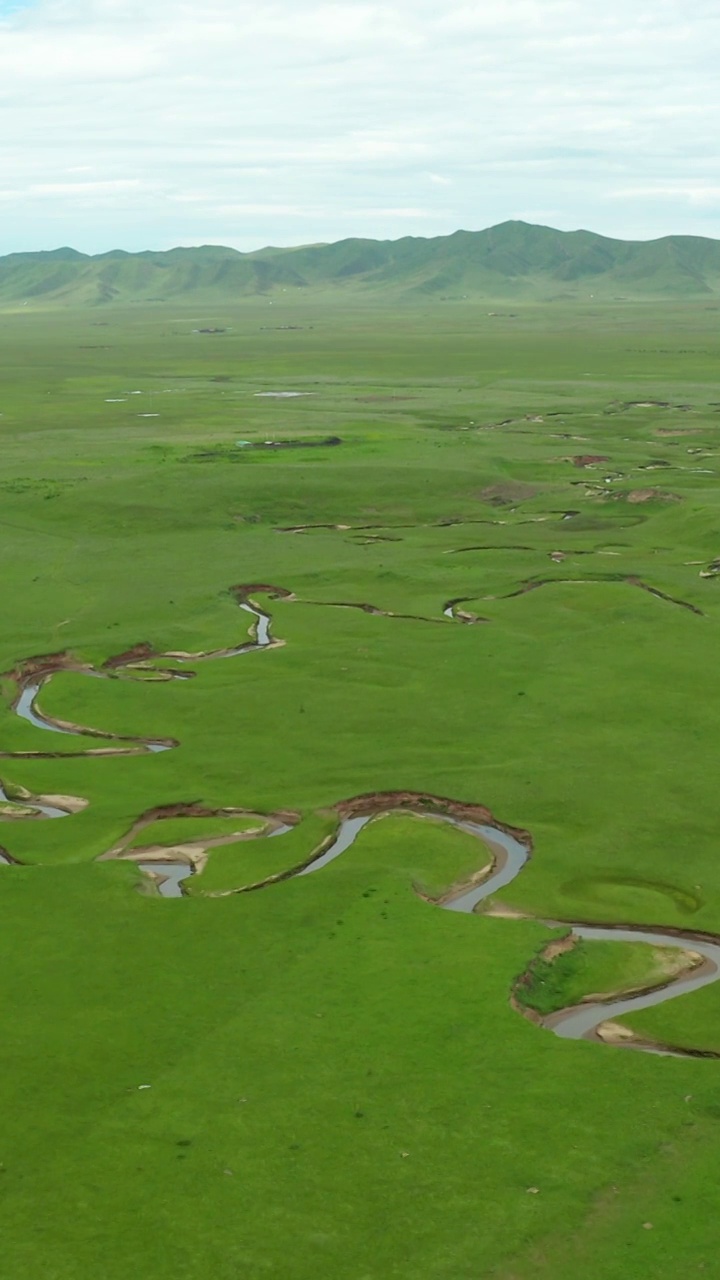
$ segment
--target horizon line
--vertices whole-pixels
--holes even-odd
[[[589,235],[615,244],[655,244],[672,239],[703,241],[715,244],[720,243],[719,238],[681,232],[669,232],[663,235],[628,239],[618,236],[609,236],[586,227],[579,227],[566,230],[542,223],[529,222],[523,219],[507,219],[487,226],[473,229],[460,227],[449,233],[431,236],[413,235],[409,234],[395,237],[342,236],[336,240],[305,241],[291,244],[267,244],[255,249],[243,250],[218,242],[177,243],[164,248],[125,249],[119,246],[95,253],[80,250],[69,244],[57,245],[51,248],[8,251],[0,254],[0,260],[14,256],[22,257],[69,252],[83,258],[94,259],[115,255],[136,256],[144,254],[162,254],[182,250],[220,249],[241,256],[251,256],[270,251],[293,251],[315,248],[325,248],[353,241],[366,243],[393,244],[408,240],[424,241],[447,240],[460,235],[480,235],[510,226],[523,227],[552,232],[562,236]]]

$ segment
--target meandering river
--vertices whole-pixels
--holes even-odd
[[[591,1001],[536,1019],[561,1038],[599,1040],[602,1025],[618,1017],[660,1004],[720,979],[720,939],[658,927],[600,925],[566,921],[540,921],[550,927],[564,926],[582,940],[638,943],[661,948],[674,947],[693,954],[695,968],[686,968],[662,987],[613,999]],[[495,893],[511,884],[521,873],[531,854],[531,845],[501,827],[460,818],[444,811],[440,802],[429,810],[425,802],[421,813],[406,801],[396,805],[389,794],[387,804],[373,805],[372,811],[341,817],[335,836],[313,857],[294,869],[237,892],[266,888],[279,881],[316,873],[351,849],[366,825],[392,812],[447,822],[482,842],[491,857],[491,866],[474,884],[450,892],[436,905],[453,912],[472,913]],[[22,681],[14,706],[16,714],[41,730],[81,736],[85,734],[133,744],[131,751],[159,752],[172,748],[174,742],[120,737],[57,720],[43,713],[37,705],[38,695],[53,673]],[[275,646],[270,617],[249,599],[249,587],[237,603],[254,618],[252,639],[232,648],[202,654],[166,653],[151,656],[180,662],[235,656]],[[151,877],[163,898],[182,898],[184,881],[194,872],[187,859],[162,859],[139,860],[139,867]],[[623,1046],[651,1052],[686,1056],[689,1051],[630,1039],[617,1042]],[[68,811],[32,798],[27,805],[49,817],[67,817]],[[279,825],[261,834],[279,836],[291,828]],[[258,587],[254,589],[289,598],[289,594],[281,589]],[[110,671],[80,668],[85,674],[108,676]],[[125,754],[129,748],[105,748],[106,754]],[[446,616],[456,621],[453,602],[445,607]],[[0,849],[0,862],[12,863],[10,856]],[[8,800],[0,783],[0,801]],[[133,663],[127,662],[125,670],[131,675]],[[47,753],[5,753],[20,756]],[[126,849],[116,856],[132,856]]]

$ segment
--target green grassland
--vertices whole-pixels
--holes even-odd
[[[661,986],[683,968],[683,955],[675,948],[652,947],[647,944],[611,941],[588,942],[582,939],[569,950],[554,958],[541,954],[534,959],[516,992],[517,997],[522,1005],[543,1015],[578,1005],[592,996],[600,998],[632,992],[652,986]]]
[[[189,842],[200,842],[204,839],[229,838],[236,834],[261,830],[261,823],[257,818],[241,817],[229,818],[215,815],[206,818],[182,818],[159,820],[151,823],[138,832],[129,842],[129,848],[138,848],[148,845],[160,844],[170,846]]]
[[[20,253],[0,257],[0,299],[7,308],[37,308],[79,306],[102,308],[145,303],[225,305],[228,299],[309,293],[381,300],[456,302],[471,299],[491,299],[511,305],[532,300],[571,301],[589,296],[597,300],[636,300],[651,297],[713,299],[720,285],[720,243],[701,237],[672,235],[648,242],[614,240],[585,230],[566,232],[518,221],[509,221],[486,229],[430,238],[408,236],[392,241],[360,239],[279,249],[271,247],[246,254],[217,244],[135,253],[116,251],[90,256],[67,247],[48,252]],[[215,320],[201,324],[208,333],[223,333],[227,330]]]
[[[0,780],[38,794],[85,796],[89,807],[61,821],[0,821],[0,844],[25,865],[1,868],[0,1214],[5,1270],[14,1279],[311,1280],[565,1280],[582,1269],[600,1280],[675,1280],[712,1269],[720,1242],[713,1197],[718,1175],[719,1064],[561,1040],[510,1008],[510,990],[553,935],[539,920],[635,923],[720,933],[718,707],[720,386],[716,316],[699,303],[519,305],[503,316],[473,302],[380,306],[324,293],[221,304],[0,313],[0,389],[2,577]],[[215,898],[303,863],[334,828],[333,805],[366,792],[410,790],[487,805],[501,821],[532,833],[532,860],[493,903],[538,919],[455,915],[425,901],[486,865],[486,850],[468,835],[403,815],[370,824],[349,852],[315,875]],[[104,744],[36,728],[14,715],[12,669],[25,657],[62,651],[95,665],[144,641],[156,652],[207,652],[248,641],[252,623],[230,588],[248,583],[283,646],[225,659],[154,663],[195,674],[185,681],[101,680],[62,671],[38,695],[44,713],[117,735],[177,739],[164,754],[86,758],[71,753]],[[292,833],[217,847],[181,902],[159,899],[132,862],[96,862],[148,809],[189,804],[301,815]],[[655,980],[655,959],[638,946],[583,943],[582,961],[554,971],[559,1002]],[[666,1043],[720,1052],[720,984],[628,1018],[632,1028]],[[146,827],[133,843],[173,843],[245,829],[242,818],[171,818]],[[442,614],[456,600],[481,620],[470,626]],[[53,760],[11,754],[57,751]],[[258,392],[307,392],[290,400]]]

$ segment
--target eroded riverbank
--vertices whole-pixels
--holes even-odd
[[[367,824],[392,814],[448,823],[481,841],[490,860],[468,883],[453,887],[438,900],[424,899],[443,909],[471,915],[496,892],[514,882],[533,852],[530,833],[498,822],[486,807],[423,793],[387,792],[355,797],[336,805],[337,830],[301,862],[261,880],[226,891],[203,894],[207,899],[251,892],[319,871],[351,849]],[[252,592],[287,601],[295,599],[289,591],[263,583],[235,587],[231,590],[240,608],[253,617],[250,639],[225,649],[196,653],[177,651],[156,652],[148,645],[139,645],[95,668],[61,653],[30,659],[8,674],[19,690],[12,704],[16,714],[37,728],[54,733],[100,738],[124,745],[85,749],[70,755],[136,755],[157,753],[179,745],[175,740],[125,737],[48,716],[38,708],[38,694],[55,673],[66,669],[101,678],[160,679],[188,678],[191,673],[153,666],[159,660],[181,663],[233,657],[282,645],[272,634],[271,617],[252,600]],[[519,979],[511,1000],[517,1010],[562,1038],[591,1039],[657,1053],[720,1057],[720,1053],[695,1051],[643,1041],[613,1024],[613,1019],[663,1002],[720,979],[720,938],[661,927],[541,920],[550,928],[566,927],[576,937],[590,941],[619,941],[674,948],[687,954],[687,963],[663,984],[615,998],[596,999],[542,1017],[521,1004]],[[162,898],[182,898],[184,880],[204,869],[210,849],[247,840],[285,835],[299,820],[300,814],[255,814],[243,809],[208,810],[199,805],[176,805],[147,811],[133,825],[129,832],[98,860],[122,859],[136,862]],[[144,828],[166,817],[251,818],[258,826],[175,843],[132,844]],[[65,817],[86,803],[70,796],[23,797],[16,805],[0,787],[0,802],[9,805],[4,817]],[[403,617],[364,603],[307,602],[333,608],[353,608],[384,617]],[[455,599],[444,606],[445,619],[458,623],[482,621],[455,608],[466,600]],[[3,758],[50,758],[67,753],[29,751],[0,753]],[[0,861],[11,864],[12,856],[1,850]],[[442,623],[444,619],[412,618],[416,621]],[[522,589],[529,590],[544,583],[534,583]]]

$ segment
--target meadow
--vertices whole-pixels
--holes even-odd
[[[661,957],[632,944],[586,943],[547,972],[539,955],[566,921],[637,924],[720,935],[717,636],[720,623],[720,391],[716,310],[702,303],[426,304],[388,306],[326,294],[278,294],[205,310],[147,306],[0,313],[2,599],[0,777],[8,795],[84,797],[89,805],[59,822],[0,817],[0,844],[19,865],[1,867],[0,1214],[6,1272],[16,1280],[156,1279],[305,1280],[547,1280],[588,1272],[599,1280],[675,1280],[712,1269],[720,1240],[714,1210],[720,1094],[719,1061],[561,1040],[511,1007],[510,996],[534,959],[537,1009],[656,981]],[[469,836],[405,814],[369,824],[350,851],[315,875],[248,893],[229,892],[299,864],[333,831],[340,803],[373,792],[417,792],[480,805],[533,839],[529,865],[481,914],[460,917],[428,903],[487,861]],[[100,861],[145,813],[194,803],[214,816],[153,817],[132,846],[246,832],[253,822],[220,811],[293,815],[292,831],[215,848],[181,900],[163,900],[133,861]],[[720,983],[626,1018],[637,1035],[683,1050],[720,1053]],[[115,736],[178,742],[161,754],[77,755],[120,742],[45,731],[14,713],[23,662],[53,653],[66,664],[38,693],[42,713]],[[205,661],[157,655],[210,653],[249,641],[253,618],[238,608],[240,585],[271,615],[276,647]],[[147,670],[91,680],[83,670],[145,645]],[[189,678],[153,680],[164,669]]]

